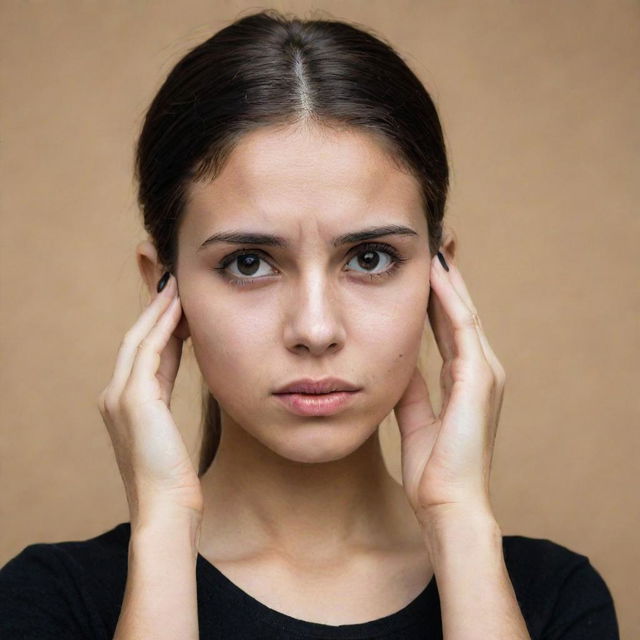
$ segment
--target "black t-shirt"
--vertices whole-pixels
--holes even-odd
[[[88,540],[30,544],[0,569],[0,636],[6,640],[112,640],[120,611],[126,581],[130,524],[126,522]],[[532,640],[620,640],[613,600],[607,585],[587,557],[549,540],[514,535],[502,537],[507,568]],[[273,639],[282,640],[323,639],[432,640],[442,638],[440,603],[435,576],[415,599],[397,612],[368,622],[335,626],[296,619],[266,606],[242,590],[198,553],[196,571],[200,638],[214,640]]]

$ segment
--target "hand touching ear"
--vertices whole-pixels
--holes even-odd
[[[442,406],[439,416],[434,413],[426,383],[417,366],[403,395],[394,408],[401,436],[402,479],[405,491],[419,521],[424,524],[435,514],[443,511],[476,509],[492,516],[489,492],[489,482],[495,437],[502,403],[505,380],[505,372],[490,346],[482,328],[479,317],[458,268],[452,261],[447,272],[436,255],[432,260],[430,272],[431,288],[428,312],[435,339],[443,360],[440,381],[442,392]]]
[[[147,242],[138,245],[138,263],[152,295],[151,300],[122,339],[111,379],[99,395],[98,406],[110,436],[128,500],[132,530],[161,519],[167,522],[182,518],[199,524],[203,513],[203,499],[200,481],[180,431],[170,410],[171,398],[182,355],[184,331],[179,327],[184,318],[176,278],[168,272],[157,280],[157,261],[153,245]]]
[[[159,280],[166,271],[166,266],[161,263],[155,246],[151,238],[147,236],[147,239],[139,243],[136,248],[136,258],[141,275],[147,286],[148,290],[153,297],[156,293],[155,289]],[[181,342],[190,337],[190,331],[186,317],[183,313],[180,317],[172,335],[172,340],[176,339]],[[172,276],[176,277],[176,271],[171,269]]]

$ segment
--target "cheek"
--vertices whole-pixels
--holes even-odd
[[[246,399],[248,388],[268,386],[272,381],[266,379],[266,365],[270,360],[265,352],[274,348],[269,337],[274,335],[273,314],[256,314],[251,307],[243,310],[237,306],[197,303],[189,307],[189,324],[194,354],[205,381],[216,397],[220,399],[238,396]]]
[[[188,315],[194,354],[206,383],[220,401],[246,403],[251,391],[257,389],[268,391],[274,383],[284,377],[278,369],[279,365],[288,361],[283,339],[283,308],[275,301],[266,299],[257,301],[255,296],[240,296],[233,301],[219,300],[215,305],[201,295],[192,295],[184,312]],[[402,287],[370,287],[366,297],[357,289],[341,301],[342,309],[335,309],[335,322],[343,322],[345,342],[340,366],[342,373],[355,367],[354,377],[376,387],[401,385],[412,372],[416,362],[425,324],[428,289],[417,284],[420,280],[416,279]]]
[[[387,308],[384,314],[370,315],[368,323],[359,328],[358,333],[361,337],[359,341],[363,346],[363,354],[376,366],[371,369],[379,383],[393,386],[412,372],[417,360],[425,327],[426,308],[405,302],[394,308]]]
[[[399,345],[404,344],[407,349],[419,342],[427,319],[427,306],[429,295],[429,286],[417,285],[415,280],[403,287],[395,289],[380,290],[364,299],[353,302],[354,313],[348,312],[350,320],[360,335],[368,335],[370,342],[381,342],[380,347],[384,347],[385,341]]]

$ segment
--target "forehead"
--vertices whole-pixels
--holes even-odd
[[[385,148],[374,136],[360,131],[330,129],[316,125],[280,128],[267,127],[245,134],[231,153],[223,169],[213,181],[190,184],[181,233],[189,243],[204,239],[203,235],[218,229],[248,227],[254,230],[275,231],[295,237],[296,229],[302,234],[314,229],[332,234],[370,224],[406,223],[426,236],[426,228],[419,184],[415,178],[398,167]]]

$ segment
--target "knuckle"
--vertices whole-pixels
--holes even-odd
[[[136,408],[140,405],[140,401],[142,394],[140,385],[134,381],[130,380],[125,387],[122,392],[120,400],[120,410],[125,418],[130,418],[134,415]]]
[[[106,414],[105,413],[105,401],[106,389],[103,389],[99,394],[97,398],[97,405],[102,415]]]
[[[491,367],[487,360],[483,358],[479,358],[476,367],[477,374],[478,378],[482,380],[488,387],[493,387],[496,378],[494,371]]]
[[[118,412],[119,400],[116,395],[108,386],[100,395],[99,400],[99,406],[102,414],[106,416],[113,416]]]
[[[465,316],[464,321],[463,320],[465,327],[469,327],[473,328],[475,325],[474,317],[472,313],[468,312]]]
[[[134,345],[135,339],[132,331],[131,329],[126,332],[125,333],[121,341],[121,349],[122,347],[126,348],[130,347]]]
[[[152,351],[154,347],[154,340],[149,336],[147,336],[141,340],[138,346],[138,351]]]
[[[481,328],[481,324],[480,320],[479,315],[475,309],[470,309],[466,315],[463,322],[465,326],[473,328]]]

